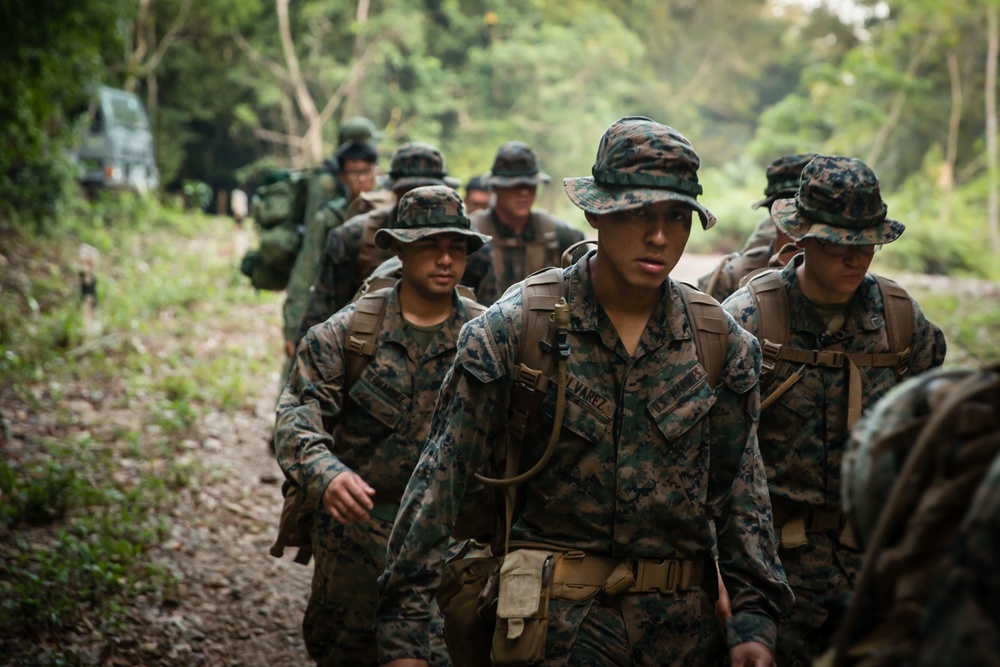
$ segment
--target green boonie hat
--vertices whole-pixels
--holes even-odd
[[[862,245],[891,243],[905,231],[904,224],[886,217],[887,208],[881,197],[878,181],[873,171],[859,159],[836,156],[817,156],[802,171],[798,192],[794,199],[779,199],[771,206],[771,216],[782,231],[796,242],[810,237],[837,244]]]
[[[392,155],[389,175],[385,185],[389,189],[411,188],[429,185],[450,185],[446,172],[444,158],[438,149],[428,144],[417,142],[400,145]]]
[[[511,141],[502,145],[498,150],[491,170],[486,173],[483,177],[487,184],[494,187],[511,187],[522,184],[533,185],[551,182],[551,176],[540,171],[539,163],[536,153],[525,143],[518,141]]]
[[[753,204],[752,208],[756,209],[764,206],[768,206],[777,199],[794,197],[798,189],[801,172],[806,165],[814,158],[819,155],[815,153],[785,155],[776,159],[769,164],[766,170],[766,175],[768,183],[764,192],[765,198]]]
[[[403,195],[398,205],[396,218],[391,228],[378,229],[374,237],[375,244],[384,249],[391,248],[394,240],[406,244],[430,236],[442,234],[457,234],[465,237],[467,244],[467,254],[473,253],[490,240],[490,236],[480,234],[472,230],[470,220],[466,215],[463,200],[455,190],[447,186],[437,185],[417,187]]]
[[[630,210],[665,201],[676,201],[687,205],[699,214],[704,230],[716,224],[716,217],[695,198],[703,192],[697,177],[700,159],[688,140],[673,128],[640,116],[621,118],[610,126],[602,137],[592,169],[592,177],[568,178],[563,181],[567,195],[576,206],[589,213],[599,215]]]
[[[374,144],[379,142],[384,137],[383,133],[377,130],[374,124],[370,119],[360,116],[354,116],[346,119],[342,122],[338,130],[338,146],[351,141],[357,143],[365,143]]]

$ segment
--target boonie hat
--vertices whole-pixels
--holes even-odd
[[[905,225],[887,217],[887,207],[881,196],[878,180],[872,170],[859,159],[837,156],[817,156],[802,171],[798,192],[794,199],[779,199],[771,206],[771,216],[779,228],[795,241],[812,238],[838,244],[858,245],[885,244],[896,240],[905,231]]]
[[[704,230],[716,224],[716,217],[695,198],[703,192],[697,176],[700,159],[688,140],[675,129],[640,116],[620,118],[607,129],[600,142],[592,171],[592,177],[568,178],[563,181],[567,195],[576,206],[589,213],[599,215],[630,210],[665,201],[676,201],[685,204],[697,212]]]
[[[819,155],[815,153],[783,155],[770,163],[766,169],[767,185],[764,192],[765,198],[752,205],[753,210],[768,205],[779,199],[794,197],[797,191],[802,170],[811,160]]]
[[[447,186],[438,185],[417,187],[403,195],[398,205],[396,218],[391,228],[378,229],[374,237],[375,244],[384,249],[390,248],[394,240],[406,244],[430,236],[442,234],[457,234],[465,237],[467,244],[467,254],[473,253],[492,238],[472,230],[470,221],[465,212],[463,200],[455,190]]]
[[[498,150],[491,170],[485,174],[483,178],[488,185],[496,187],[511,187],[522,184],[533,185],[551,182],[551,176],[541,171],[536,153],[525,143],[518,141],[511,141],[502,145]]]
[[[358,143],[378,143],[383,137],[383,133],[378,131],[372,121],[366,117],[358,116],[353,116],[342,121],[338,130],[338,145],[351,141]]]
[[[410,188],[428,185],[450,185],[446,175],[445,162],[442,155],[438,149],[426,143],[414,142],[400,145],[393,154],[391,159],[390,170],[385,185],[388,189]]]

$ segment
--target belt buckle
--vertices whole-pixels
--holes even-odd
[[[637,561],[635,571],[636,582],[633,588],[634,591],[641,592],[656,590],[663,594],[672,594],[676,592],[679,569],[679,563],[675,560],[671,559],[655,560],[643,559]]]

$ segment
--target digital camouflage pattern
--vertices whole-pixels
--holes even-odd
[[[1000,584],[995,565],[1000,552],[1000,409],[1000,365],[984,369],[957,368],[937,369],[896,386],[853,428],[843,468],[843,504],[865,553],[867,578],[851,599],[852,612],[837,644],[838,652],[824,659],[855,667],[889,667],[918,664],[951,666],[993,664],[1000,650],[1000,607],[996,602]]]
[[[318,276],[321,256],[329,232],[344,222],[348,202],[344,196],[325,203],[307,225],[301,248],[289,278],[283,310],[283,326],[284,340],[297,342],[299,327],[308,302],[310,291]]]
[[[493,239],[487,247],[488,254],[472,258],[465,271],[484,276],[475,287],[478,300],[485,305],[490,305],[500,298],[509,287],[538,271],[551,266],[559,266],[561,256],[570,246],[584,239],[583,233],[573,227],[567,222],[541,209],[532,210],[528,223],[518,232],[502,222],[492,207],[475,213],[471,217],[472,227],[482,233],[491,235]],[[554,232],[554,238],[544,238],[547,230],[550,235]],[[582,249],[577,258],[583,254]]]
[[[541,171],[536,153],[532,148],[520,141],[511,141],[502,145],[497,151],[491,170],[484,175],[484,181],[488,186],[497,187],[512,187],[516,185],[533,185],[551,182],[551,176]]]
[[[896,240],[906,228],[901,222],[887,218],[887,208],[881,197],[879,183],[873,171],[859,159],[836,156],[819,156],[810,161],[802,171],[799,190],[794,199],[776,200],[771,207],[771,216],[779,227],[794,241],[812,238],[839,244],[885,244]]]
[[[712,272],[700,278],[697,283],[697,288],[708,294],[721,303],[739,288],[741,280],[752,272],[771,266],[775,268],[780,268],[780,261],[771,262],[774,241],[766,245],[757,246],[739,253],[732,253],[726,256]]]
[[[446,180],[446,167],[444,158],[438,149],[431,145],[419,142],[413,142],[404,144],[397,148],[391,159],[389,178],[386,185],[387,189],[400,190],[406,190],[425,185],[450,185]]]
[[[798,369],[803,377],[762,414],[758,431],[772,501],[776,508],[840,510],[840,465],[847,437],[848,369],[806,365],[799,369],[785,361],[778,363],[762,392],[765,396]],[[840,542],[836,531],[809,532],[807,545],[797,549],[782,549],[781,559],[796,597],[792,613],[779,626],[778,664],[785,665],[809,664],[805,661],[826,649],[837,620],[830,621],[830,606],[839,606],[836,596],[850,592],[861,563],[857,550]],[[891,349],[886,331],[881,293],[873,276],[867,275],[844,313],[845,322],[837,333],[825,336],[826,326],[803,294],[795,271],[804,258],[799,254],[779,272],[788,296],[791,347],[861,353],[889,353]],[[913,342],[906,375],[916,375],[943,363],[947,346],[940,328],[929,322],[914,301]],[[863,409],[867,409],[899,382],[893,368],[861,368]],[[725,300],[723,307],[745,329],[757,337],[761,327],[756,305],[746,286]]]
[[[318,507],[315,522],[330,523],[321,509],[323,492],[337,474],[352,469],[377,491],[374,497],[378,517],[390,523],[425,439],[438,390],[454,356],[458,331],[472,314],[455,295],[453,313],[425,350],[419,346],[404,321],[396,287],[391,290],[374,358],[367,364],[356,382],[344,392],[345,341],[356,304],[352,304],[309,331],[298,347],[290,379],[279,400],[276,417],[275,451],[279,464],[289,478],[305,490],[305,506]],[[384,567],[385,535],[388,529],[372,519],[359,528],[328,532],[314,526],[313,543],[317,579],[304,625],[311,655],[318,661],[334,649],[325,629],[331,628],[329,615],[345,624],[336,633],[354,638],[365,649],[363,655],[341,656],[342,664],[374,664],[371,628],[377,594],[375,580]],[[360,552],[354,545],[367,537],[374,541]],[[356,620],[359,625],[345,625]]]
[[[342,121],[338,129],[338,146],[350,142],[376,144],[383,138],[383,133],[377,130],[373,122],[368,118],[361,116],[353,116]]]
[[[676,130],[643,117],[625,117],[612,124],[601,139],[592,171],[592,177],[568,178],[563,181],[567,195],[576,206],[591,214],[603,214],[640,208],[646,205],[663,201],[678,201],[689,205],[698,215],[705,230],[716,224],[716,217],[696,199],[703,192],[697,176],[700,159],[688,140]]]
[[[754,230],[745,242],[743,247],[740,252],[745,252],[753,248],[766,245],[770,245],[776,238],[776,228],[769,214],[760,220]]]
[[[770,206],[776,199],[793,198],[798,191],[801,174],[805,166],[814,158],[819,156],[815,153],[785,155],[773,160],[766,169],[767,184],[764,193],[764,198],[753,205],[754,209],[764,206]]]
[[[559,443],[548,466],[517,489],[523,505],[514,522],[510,539],[547,543],[612,557],[697,559],[712,552],[714,520],[721,566],[734,614],[724,638],[712,611],[713,602],[703,588],[694,587],[678,595],[638,594],[612,598],[603,593],[583,604],[552,604],[544,664],[610,664],[618,658],[605,655],[612,641],[637,664],[716,664],[725,647],[752,640],[774,646],[775,621],[791,600],[776,554],[764,474],[755,436],[760,355],[758,345],[729,318],[726,363],[719,389],[708,387],[676,283],[669,282],[633,357],[625,350],[610,319],[595,299],[586,256],[565,271],[564,291],[570,307],[565,415]],[[406,490],[392,536],[376,624],[380,660],[429,656],[426,640],[430,604],[439,583],[450,532],[474,472],[486,466],[496,474],[497,457],[502,457],[509,401],[523,315],[520,290],[514,289],[461,331],[456,362],[445,381],[423,453]],[[553,427],[556,388],[552,382],[524,437],[523,469],[540,459]],[[628,648],[621,646],[625,636],[636,642]]]
[[[472,231],[470,220],[466,217],[464,202],[459,194],[449,186],[422,186],[409,191],[400,201],[395,218],[390,226],[378,230],[374,237],[375,244],[383,249],[390,249],[394,242],[409,243],[423,238],[440,234],[455,234],[461,236],[466,240],[469,253],[473,252],[490,240],[489,236]]]

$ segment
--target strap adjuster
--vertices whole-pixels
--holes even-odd
[[[832,350],[812,350],[813,356],[812,365],[816,365],[830,367],[842,367],[847,357],[844,352]]]
[[[680,578],[680,562],[672,559],[657,560],[641,559],[636,562],[634,566],[635,583],[631,590],[635,592],[646,592],[656,590],[663,594],[675,594]]]

